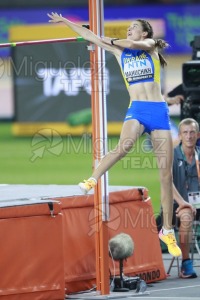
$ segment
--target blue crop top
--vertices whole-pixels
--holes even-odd
[[[159,59],[156,59],[152,57],[149,53],[144,50],[138,50],[125,48],[122,53],[121,58],[121,67],[123,76],[125,80],[125,82],[127,86],[143,82],[155,82],[160,83],[160,63]]]

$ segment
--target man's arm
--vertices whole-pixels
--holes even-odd
[[[174,199],[177,203],[179,205],[176,211],[177,214],[181,209],[186,208],[190,208],[192,211],[194,215],[196,212],[196,210],[191,204],[184,200],[176,188],[174,184],[173,185],[173,197]]]
[[[192,205],[186,201],[184,199],[180,194],[174,183],[175,182],[177,183],[175,184],[179,184],[176,182],[178,178],[182,181],[183,179],[181,180],[177,173],[178,169],[177,168],[178,164],[177,153],[177,146],[174,150],[174,155],[172,171],[174,180],[175,180],[173,183],[173,198],[176,202],[178,205],[178,209],[177,207],[176,213],[178,213],[181,209],[186,208],[190,208],[194,214],[196,213],[196,209],[194,209]],[[184,183],[185,182],[182,182],[182,187]]]
[[[184,96],[182,95],[177,95],[173,97],[165,97],[165,99],[168,105],[179,104],[184,100]]]

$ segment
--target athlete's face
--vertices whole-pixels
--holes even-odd
[[[144,39],[146,35],[146,32],[144,32],[141,24],[139,21],[134,21],[134,23],[133,21],[129,27],[128,26],[127,35],[127,39],[130,39],[136,41]]]
[[[198,137],[198,133],[196,129],[195,123],[192,123],[188,125],[184,124],[180,127],[179,137],[182,142],[182,145],[188,148],[192,148],[195,147]]]

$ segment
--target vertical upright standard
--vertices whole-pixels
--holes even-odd
[[[93,152],[93,168],[95,168],[101,159],[107,152],[107,116],[105,92],[105,51],[99,47],[95,46],[90,52],[92,97],[92,130]],[[108,197],[108,176],[107,172],[98,180],[98,183],[95,189],[94,200],[95,221],[96,227],[96,273],[97,289],[103,295],[109,294],[110,290],[109,285],[109,278],[108,233],[109,204]],[[99,36],[104,36],[104,23],[103,4],[103,0],[89,0],[89,11],[90,29]]]

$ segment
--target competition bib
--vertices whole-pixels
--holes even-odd
[[[151,57],[148,53],[139,51],[141,52],[139,53],[137,52],[135,56],[131,55],[129,58],[128,52],[123,59],[123,65],[124,75],[127,82],[146,81],[144,80],[150,81],[154,79],[154,66]],[[134,52],[133,50],[132,53]]]

